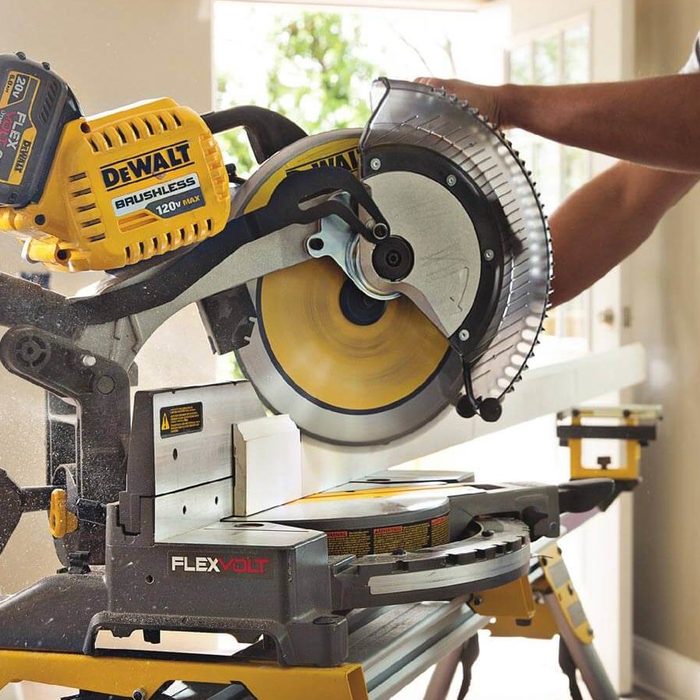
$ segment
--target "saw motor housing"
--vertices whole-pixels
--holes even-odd
[[[147,101],[85,119],[66,83],[44,65],[29,61],[21,56],[0,56],[0,215],[0,230],[16,233],[25,243],[24,255],[30,261],[44,263],[48,268],[72,271],[116,269],[201,241],[220,232],[227,222],[230,206],[228,177],[220,149],[202,116],[168,98]]]

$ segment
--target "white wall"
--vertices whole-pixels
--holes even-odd
[[[700,377],[698,351],[700,344],[700,185],[664,217],[654,235],[623,265],[624,303],[631,307],[632,323],[627,336],[643,342],[649,354],[649,381],[636,390],[636,400],[663,404],[665,419],[660,426],[659,439],[643,454],[643,481],[635,496],[635,633],[700,663],[700,607],[697,603],[697,591],[700,586],[700,567],[695,524],[700,486],[697,439],[700,410]],[[700,28],[700,3],[696,0],[675,0],[668,2],[637,0],[636,76],[675,72],[686,62],[694,38]],[[674,115],[669,113],[667,123],[668,139],[675,138]],[[677,697],[697,698],[697,689]]]
[[[56,72],[69,82],[87,115],[141,100],[167,95],[202,112],[211,110],[213,99],[211,8],[209,0],[61,0],[0,0],[0,52],[24,51],[32,60],[48,60]],[[0,367],[0,464],[20,485],[42,484],[44,479],[44,448],[43,391],[13,377]],[[144,383],[150,386],[211,382],[215,375],[214,361],[195,308],[188,308],[157,332],[147,345],[138,362]],[[12,591],[55,569],[57,565],[44,514],[26,515],[0,560],[0,592]],[[0,240],[0,270],[13,273],[37,267],[21,265],[18,246],[9,236]],[[69,295],[95,276],[54,273],[51,287]],[[32,565],[27,564],[27,552],[32,551]]]

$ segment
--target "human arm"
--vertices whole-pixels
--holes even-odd
[[[570,300],[603,276],[631,253],[649,237],[665,212],[679,201],[683,196],[700,178],[700,173],[684,173],[661,170],[627,162],[619,162],[593,179],[570,195],[550,218],[555,263],[552,302],[555,306]]]
[[[626,82],[552,86],[516,85],[486,86],[455,80],[419,78],[419,82],[441,87],[474,105],[491,120],[502,128],[517,127],[558,142],[602,153],[639,164],[671,171],[700,173],[700,74],[664,76]]]

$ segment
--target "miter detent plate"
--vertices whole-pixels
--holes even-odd
[[[344,444],[385,443],[416,430],[456,401],[462,388],[462,360],[444,337],[468,326],[470,335],[466,356],[471,367],[476,396],[500,398],[518,377],[535,343],[547,301],[550,261],[549,237],[537,198],[522,165],[503,137],[469,108],[441,92],[417,84],[376,81],[377,106],[366,129],[332,132],[304,139],[279,152],[252,176],[237,203],[241,212],[265,203],[269,191],[290,169],[336,163],[353,149],[354,138],[362,148],[345,162],[363,162],[362,174],[393,232],[409,240],[418,260],[414,270],[430,304],[438,313],[430,320],[405,296],[382,302],[367,301],[360,323],[348,309],[363,303],[354,287],[330,258],[315,259],[268,275],[249,286],[257,317],[249,343],[237,351],[239,362],[264,402],[275,411],[289,414],[303,431],[326,441]],[[445,320],[439,331],[434,319]]]

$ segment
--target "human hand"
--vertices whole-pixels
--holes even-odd
[[[448,93],[466,101],[475,108],[492,123],[501,129],[505,129],[514,126],[509,123],[504,109],[503,88],[496,86],[489,86],[453,79],[418,77],[415,82],[443,89]]]

